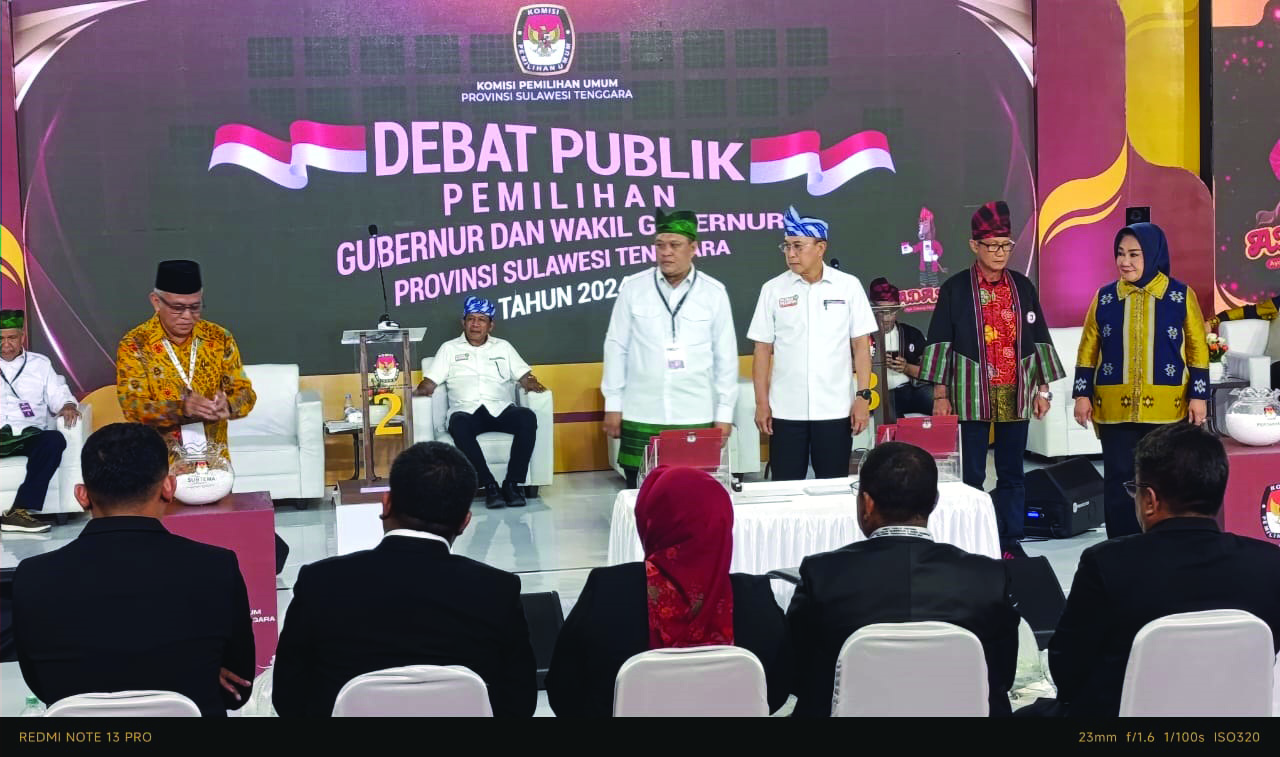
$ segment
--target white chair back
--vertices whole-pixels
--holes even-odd
[[[1274,682],[1273,689],[1272,712],[1272,717],[1280,717],[1280,654],[1276,654],[1275,669],[1273,675]]]
[[[1069,374],[1074,375],[1074,369],[1080,342],[1083,335],[1083,327],[1077,326],[1073,327],[1058,327],[1049,329],[1052,343]]]
[[[615,682],[614,715],[618,717],[662,716],[769,716],[765,674],[762,664],[750,651],[738,647],[714,645],[707,646],[650,650],[631,657],[621,667]]]
[[[337,695],[332,716],[337,717],[409,717],[432,716],[459,717],[492,717],[486,683],[474,672],[463,666],[414,665],[380,670],[358,676],[347,683]]]
[[[430,420],[437,436],[447,432],[448,391],[447,384],[438,387],[432,395],[431,400],[432,416]],[[434,361],[434,357],[424,357],[421,362],[421,368],[424,378]],[[415,422],[424,422],[424,419],[415,419]]]
[[[1214,610],[1170,615],[1148,623],[1135,636],[1125,673],[1120,705],[1120,716],[1271,716],[1275,654],[1271,630],[1262,620],[1243,610]]]
[[[67,697],[54,703],[46,712],[46,717],[200,717],[201,713],[195,703],[184,695],[172,691],[135,690],[106,693],[89,693]]]
[[[297,434],[296,401],[299,390],[299,368],[297,364],[256,364],[243,367],[257,397],[254,407],[247,416],[228,422],[228,438],[240,436],[293,436]]]
[[[981,643],[972,632],[949,623],[925,622],[872,624],[859,629],[846,640],[837,659],[831,715],[838,717],[865,716],[883,717],[888,716],[985,716],[989,714],[987,667]]]
[[[1227,343],[1230,350],[1249,355],[1262,355],[1266,353],[1268,345],[1270,322],[1258,319],[1248,319],[1236,321],[1227,321],[1219,324],[1218,333]],[[1280,359],[1274,356],[1270,356],[1274,359]]]

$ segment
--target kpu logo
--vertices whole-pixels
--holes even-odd
[[[1261,524],[1266,537],[1280,540],[1280,484],[1275,484],[1264,490],[1261,508]]]
[[[521,7],[517,15],[513,37],[515,54],[521,70],[526,74],[541,76],[552,76],[568,71],[572,63],[575,45],[574,31],[567,8],[559,5],[538,4]]]

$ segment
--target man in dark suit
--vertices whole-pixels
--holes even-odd
[[[458,448],[438,442],[415,443],[397,457],[390,472],[390,490],[383,498],[384,538],[376,548],[311,564],[300,570],[279,643],[274,667],[273,702],[279,716],[329,717],[340,689],[359,674],[410,665],[465,665],[486,682],[494,716],[532,716],[536,705],[536,664],[521,600],[519,577],[451,552],[452,543],[470,522],[470,504],[477,485],[477,474]]]
[[[1009,594],[1010,580],[1002,561],[968,553],[951,545],[935,543],[926,525],[937,501],[937,469],[934,460],[923,449],[894,441],[874,447],[860,468],[856,511],[861,531],[869,538],[834,551],[804,558],[800,568],[800,581],[786,615],[797,658],[795,717],[825,717],[830,715],[837,656],[848,637],[864,626],[877,623],[939,621],[951,623],[973,632],[982,643],[987,663],[991,715],[1010,715],[1008,695],[1015,676],[1019,617]]]
[[[13,611],[19,662],[23,677],[33,693],[47,704],[82,693],[140,690],[175,691],[193,700],[204,716],[223,716],[244,704],[254,673],[255,648],[246,587],[234,552],[170,534],[160,522],[175,492],[165,443],[156,431],[142,424],[114,422],[88,437],[80,455],[85,484],[76,486],[76,499],[93,516],[78,538],[58,550],[20,561],[14,579]]]
[[[1162,425],[1139,442],[1136,452],[1136,480],[1125,485],[1136,500],[1136,513],[1144,533],[1116,538],[1091,547],[1082,554],[1063,615],[1049,645],[1050,668],[1058,691],[1058,708],[1047,708],[1042,699],[1031,706],[1041,713],[1054,709],[1071,716],[1117,716],[1129,653],[1136,634],[1147,623],[1170,614],[1219,609],[1240,609],[1254,614],[1270,626],[1275,644],[1280,645],[1280,548],[1260,541],[1222,532],[1215,520],[1225,496],[1228,474],[1227,453],[1218,438],[1192,424],[1182,423]]]

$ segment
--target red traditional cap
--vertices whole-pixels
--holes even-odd
[[[1000,200],[986,203],[975,212],[971,219],[972,239],[979,240],[994,237],[1011,237],[1011,231],[1010,212],[1006,201]]]
[[[881,277],[872,281],[869,288],[870,300],[873,302],[891,302],[896,304],[900,304],[900,292],[898,288],[889,282],[886,278]]]

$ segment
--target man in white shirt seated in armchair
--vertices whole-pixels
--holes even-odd
[[[446,385],[449,393],[448,430],[456,447],[464,453],[476,471],[479,484],[485,488],[487,508],[524,506],[526,502],[521,486],[526,478],[536,439],[537,420],[533,410],[512,404],[513,383],[530,392],[542,392],[547,390],[533,375],[530,368],[508,341],[491,336],[496,308],[491,301],[472,296],[465,299],[462,336],[442,344],[417,389],[418,395],[431,396],[439,385]],[[477,441],[478,434],[493,431],[511,434],[513,438],[505,481],[499,486],[489,468]]]
[[[26,476],[16,495],[12,507],[0,517],[0,531],[9,532],[42,533],[50,530],[51,526],[34,518],[28,511],[41,511],[49,485],[60,464],[67,442],[59,430],[48,428],[53,417],[63,418],[68,427],[74,426],[80,417],[77,403],[62,377],[56,373],[48,357],[24,349],[24,314],[22,310],[0,310],[0,373],[3,379],[0,430],[0,457],[27,456]]]

